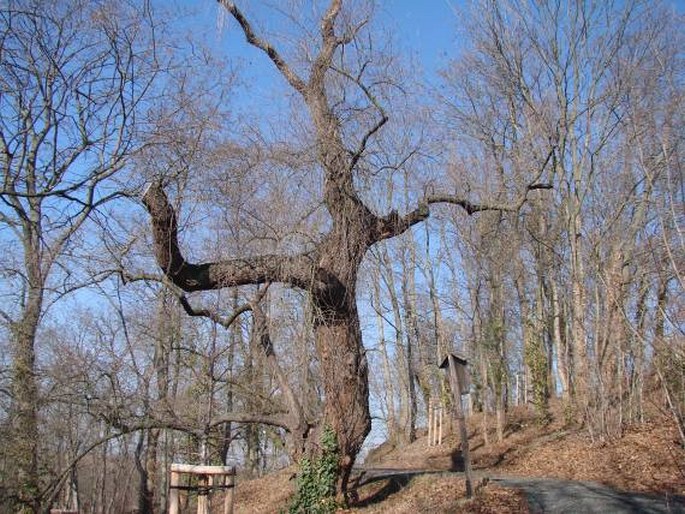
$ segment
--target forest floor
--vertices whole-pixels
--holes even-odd
[[[476,495],[470,500],[465,499],[465,484],[463,474],[451,471],[460,469],[458,437],[453,430],[449,432],[440,446],[428,447],[425,430],[414,443],[397,448],[385,444],[371,451],[363,467],[383,470],[393,476],[375,480],[360,480],[361,485],[354,491],[355,500],[349,509],[339,512],[371,514],[388,512],[402,514],[423,512],[440,513],[526,513],[531,511],[525,494],[519,489],[503,486],[499,478],[507,478],[510,485],[522,477],[594,482],[617,490],[651,494],[656,497],[685,496],[685,450],[680,446],[676,428],[671,419],[657,412],[647,422],[626,427],[621,436],[602,441],[592,440],[587,430],[566,425],[561,407],[555,406],[551,423],[541,426],[536,423],[534,414],[528,408],[516,408],[510,414],[503,441],[497,443],[495,434],[491,432],[489,445],[484,445],[481,418],[475,415],[470,419],[469,434]],[[255,480],[238,482],[235,500],[235,514],[285,512],[295,484],[295,468],[291,467]],[[421,470],[427,473],[404,473],[403,470]]]

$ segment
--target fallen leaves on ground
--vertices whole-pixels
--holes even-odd
[[[494,432],[490,434],[489,444],[485,446],[482,429],[482,418],[477,415],[470,419],[469,428],[471,455],[478,481],[487,476],[508,475],[594,481],[627,491],[685,495],[685,451],[679,444],[675,425],[668,417],[655,413],[647,423],[628,426],[620,437],[598,443],[591,440],[586,430],[566,426],[559,407],[552,422],[544,426],[536,425],[532,411],[526,408],[515,408],[509,414],[509,421],[503,442],[494,442]],[[357,501],[348,509],[339,512],[372,514],[381,513],[406,514],[421,512],[441,513],[516,514],[528,512],[527,504],[522,494],[514,490],[502,488],[491,482],[479,487],[475,498],[466,500],[464,478],[456,474],[438,474],[380,480],[359,488]],[[375,468],[449,470],[459,467],[459,442],[454,430],[447,431],[442,445],[437,447],[428,446],[425,434],[412,444],[396,448],[386,447],[376,454]],[[293,492],[295,467],[255,480],[238,482],[235,506],[235,514],[272,513],[287,510],[288,501]]]
[[[480,489],[472,499],[466,499],[464,478],[456,476],[443,476],[423,475],[412,478],[399,490],[391,484],[392,480],[383,480],[381,485],[374,483],[361,489],[357,506],[346,510],[340,510],[339,514],[363,513],[368,514],[388,513],[399,514],[412,514],[423,512],[442,514],[454,513],[463,514],[522,514],[528,512],[527,504],[522,494],[518,491],[502,488],[492,484]],[[383,489],[393,491],[385,497]]]

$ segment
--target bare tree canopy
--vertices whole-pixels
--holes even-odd
[[[359,69],[340,68],[346,48],[360,43],[367,19],[348,21],[348,16],[342,16],[343,1],[333,0],[321,16],[318,50],[310,59],[306,76],[300,76],[275,47],[256,33],[251,23],[235,3],[223,1],[219,2],[233,17],[244,33],[247,43],[261,50],[305,102],[313,128],[318,163],[323,171],[323,202],[332,220],[330,232],[309,252],[294,256],[270,255],[197,264],[187,262],[179,249],[177,217],[159,183],[151,184],[142,198],[152,218],[156,259],[166,276],[185,291],[194,291],[268,282],[281,282],[304,289],[310,293],[315,313],[317,352],[322,369],[326,399],[325,423],[333,428],[338,437],[342,455],[340,490],[344,492],[352,465],[370,428],[367,363],[361,337],[356,295],[358,271],[368,249],[377,242],[397,236],[429,217],[428,204],[448,203],[460,206],[469,214],[488,210],[515,211],[523,207],[529,191],[551,187],[537,182],[544,172],[548,159],[517,199],[511,202],[476,203],[458,195],[449,194],[425,196],[420,206],[404,215],[393,211],[384,216],[375,214],[360,197],[355,182],[357,168],[373,138],[381,131],[389,118],[363,77],[365,64]],[[377,113],[356,143],[346,140],[343,120],[336,110],[337,99],[329,84],[331,75],[350,81],[363,95],[367,108]]]
[[[437,366],[449,352],[467,355],[472,378],[466,417],[485,447],[508,437],[514,405],[543,426],[562,410],[569,430],[585,431],[593,443],[621,437],[628,428],[662,416],[685,441],[683,362],[683,104],[682,13],[665,2],[579,2],[479,0],[462,4],[414,6],[359,0],[170,3],[10,0],[0,11],[0,511],[43,512],[55,507],[84,512],[166,512],[170,463],[237,465],[241,481],[295,463],[334,462],[337,500],[347,502],[352,467],[372,444],[405,445],[416,440],[436,404],[453,410],[448,382]]]

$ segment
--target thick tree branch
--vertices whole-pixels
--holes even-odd
[[[290,433],[291,426],[288,422],[289,415],[287,413],[279,414],[249,413],[232,412],[223,414],[211,420],[208,425],[211,428],[222,424],[229,423],[259,424],[273,426],[283,428]]]
[[[332,0],[322,20],[321,25],[322,48],[313,65],[310,79],[310,83],[316,91],[323,89],[324,76],[331,64],[334,52],[338,45],[343,41],[336,37],[335,32],[335,21],[341,9],[341,0]]]
[[[194,317],[205,317],[227,329],[233,324],[240,315],[253,310],[253,306],[262,300],[268,289],[268,285],[258,292],[257,296],[252,302],[244,304],[236,308],[232,314],[227,317],[223,317],[213,310],[205,308],[195,308],[191,306],[187,298],[184,294],[179,294],[178,299],[187,315]]]
[[[177,286],[165,275],[154,275],[143,273],[133,275],[121,270],[117,270],[123,282],[148,281],[157,282],[166,286],[177,298],[187,315],[193,317],[204,317],[221,326],[227,330],[242,314],[253,310],[253,306],[262,301],[268,289],[268,284],[263,288],[259,290],[255,298],[249,302],[237,307],[230,316],[225,317],[220,315],[217,311],[204,307],[195,307],[191,305],[187,297],[181,289]]]
[[[550,160],[554,158],[556,147],[552,145],[544,162],[539,168],[533,180],[526,186],[524,191],[513,202],[489,202],[477,203],[457,194],[429,195],[424,196],[423,200],[419,203],[419,207],[403,216],[399,216],[395,210],[388,215],[377,219],[371,235],[371,244],[386,239],[399,235],[414,225],[423,221],[429,217],[429,204],[444,203],[460,206],[470,215],[484,211],[493,211],[516,212],[521,209],[526,202],[530,191],[552,189],[552,184],[538,182]]]
[[[426,202],[421,202],[419,207],[403,216],[401,216],[394,210],[384,217],[377,218],[375,226],[371,235],[372,242],[376,242],[394,237],[401,234],[407,230],[412,226],[421,222],[428,218],[430,213]]]
[[[257,36],[249,22],[244,15],[233,2],[225,0],[218,0],[219,3],[231,14],[241,27],[248,43],[253,46],[263,51],[271,60],[279,71],[293,88],[305,97],[307,91],[306,84],[285,61],[277,50],[270,44]]]
[[[154,253],[158,264],[166,276],[177,286],[186,291],[214,290],[220,288],[269,282],[283,282],[309,291],[317,285],[314,269],[315,255],[310,253],[293,256],[267,255],[241,259],[235,259],[197,264],[187,262],[181,252],[178,242],[178,226],[175,212],[160,184],[154,182],[144,192],[142,200],[151,216],[154,244]]]
[[[168,408],[163,411],[153,412],[143,417],[121,418],[116,414],[112,414],[105,412],[97,413],[96,416],[116,430],[122,435],[141,430],[156,429],[170,429],[200,436],[207,427],[211,428],[228,422],[252,424],[261,424],[281,427],[289,431],[290,427],[287,412],[280,411],[266,412],[226,412],[216,417],[211,418],[205,427],[199,428],[199,424],[194,420],[180,418],[172,409]]]
[[[426,204],[443,203],[447,203],[460,206],[470,215],[479,212],[493,210],[497,211],[514,212],[520,210],[527,200],[528,194],[532,190],[552,189],[552,185],[539,183],[528,185],[523,193],[514,202],[492,202],[476,203],[469,200],[458,195],[430,195],[425,198]]]
[[[458,195],[427,195],[417,208],[401,217],[395,210],[386,216],[377,218],[375,226],[370,237],[373,243],[400,235],[412,226],[426,220],[430,215],[429,204],[444,203],[460,206],[470,215],[484,211],[493,211],[516,212],[525,204],[529,192],[535,190],[553,189],[551,184],[536,183],[527,185],[525,192],[512,202],[492,202],[476,203]]]

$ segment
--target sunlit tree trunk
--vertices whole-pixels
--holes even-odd
[[[396,423],[398,440],[403,442],[408,440],[411,424],[412,405],[416,405],[416,389],[414,384],[415,368],[412,354],[411,341],[402,314],[399,295],[396,286],[391,260],[386,247],[382,246],[379,251],[381,260],[384,280],[393,315],[393,329],[395,333],[395,361],[399,379],[399,389],[398,393],[399,405]]]
[[[388,434],[388,440],[394,443],[398,440],[398,427],[395,409],[395,384],[392,373],[385,330],[386,322],[384,318],[381,288],[381,269],[382,263],[378,261],[378,271],[374,270],[373,277],[373,292],[372,305],[376,313],[376,325],[378,333],[381,364],[383,379],[383,390],[381,395],[384,401],[387,418],[386,422]]]

